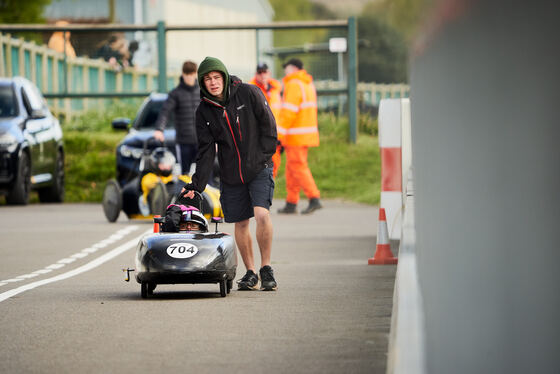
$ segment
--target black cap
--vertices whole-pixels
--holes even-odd
[[[265,72],[268,71],[269,68],[267,64],[265,63],[259,63],[257,66],[257,73]]]
[[[299,59],[296,58],[292,58],[283,64],[283,69],[284,68],[289,65],[292,65],[296,67],[301,70],[302,68],[303,70],[303,62]]]

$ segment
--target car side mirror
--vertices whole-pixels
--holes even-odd
[[[129,126],[130,126],[131,120],[128,118],[117,118],[112,121],[112,125],[113,129],[118,130],[128,130]]]
[[[33,119],[41,119],[46,117],[46,113],[45,109],[41,108],[42,109],[33,109],[31,112],[30,118]]]

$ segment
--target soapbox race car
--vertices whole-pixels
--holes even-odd
[[[114,222],[118,219],[121,209],[131,219],[145,218],[150,220],[155,215],[165,215],[165,210],[173,197],[187,184],[191,181],[190,175],[179,175],[175,157],[170,151],[151,136],[144,139],[142,153],[137,166],[138,174],[126,182],[121,186],[118,179],[108,181],[104,191],[102,203],[105,216],[109,222]],[[222,216],[221,205],[219,199],[220,194],[218,189],[208,185],[202,195],[202,213],[208,218]]]
[[[154,217],[154,233],[146,235],[140,239],[136,249],[135,269],[123,269],[127,274],[126,282],[130,279],[129,273],[134,270],[136,280],[141,286],[141,297],[146,298],[153,293],[158,284],[183,284],[218,283],[220,288],[220,294],[223,298],[230,292],[236,274],[237,262],[237,252],[235,242],[232,236],[226,233],[218,231],[218,224],[222,222],[222,217],[213,217],[211,221],[215,224],[215,230],[210,230],[207,219],[200,213],[202,198],[201,194],[196,193],[194,200],[198,200],[198,208],[185,201],[192,199],[182,198],[177,198],[178,204],[172,204],[167,208],[165,217]]]
[[[117,118],[112,121],[113,130],[120,130],[129,132],[116,147],[116,173],[115,178],[107,182],[103,196],[103,210],[108,222],[116,222],[122,209],[129,219],[152,219],[154,215],[163,215],[171,197],[175,195],[185,184],[190,183],[189,170],[181,171],[175,157],[176,147],[175,140],[176,134],[173,115],[171,116],[164,131],[164,143],[157,141],[153,136],[155,125],[164,102],[167,98],[167,94],[152,93],[142,103],[133,121],[128,118]],[[202,210],[207,218],[222,216],[219,195],[219,167],[216,159],[214,166],[213,175],[207,188],[203,193],[204,198]]]

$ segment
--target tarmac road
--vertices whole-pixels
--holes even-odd
[[[128,221],[122,214],[117,223],[111,224],[105,220],[100,204],[31,205],[23,207],[0,206],[0,332],[0,373],[146,373],[151,372],[180,373],[381,373],[385,373],[395,271],[396,266],[368,266],[367,261],[375,251],[377,207],[334,201],[324,201],[325,208],[310,216],[282,216],[275,213],[282,203],[276,200],[272,208],[274,225],[273,266],[279,286],[278,292],[242,292],[235,289],[225,298],[220,298],[218,285],[178,285],[158,286],[152,298],[140,299],[140,286],[135,281],[125,282],[121,268],[134,267],[134,248],[139,236],[153,227],[150,222]],[[240,258],[236,279],[246,272]],[[222,224],[221,230],[232,233],[234,225]]]

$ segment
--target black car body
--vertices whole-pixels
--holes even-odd
[[[216,224],[215,232],[181,233],[170,233],[160,232],[147,235],[140,239],[136,251],[136,271],[135,275],[137,282],[141,284],[141,297],[146,298],[158,284],[179,284],[216,283],[220,284],[220,293],[223,298],[230,292],[236,274],[237,262],[237,251],[234,239],[231,235],[218,231],[217,221],[213,220]]]
[[[62,202],[64,198],[64,157],[63,134],[59,121],[51,114],[41,93],[33,83],[21,76],[11,78],[0,78],[0,193],[6,195],[6,201],[10,204],[28,204],[31,189],[38,190],[40,202]]]

